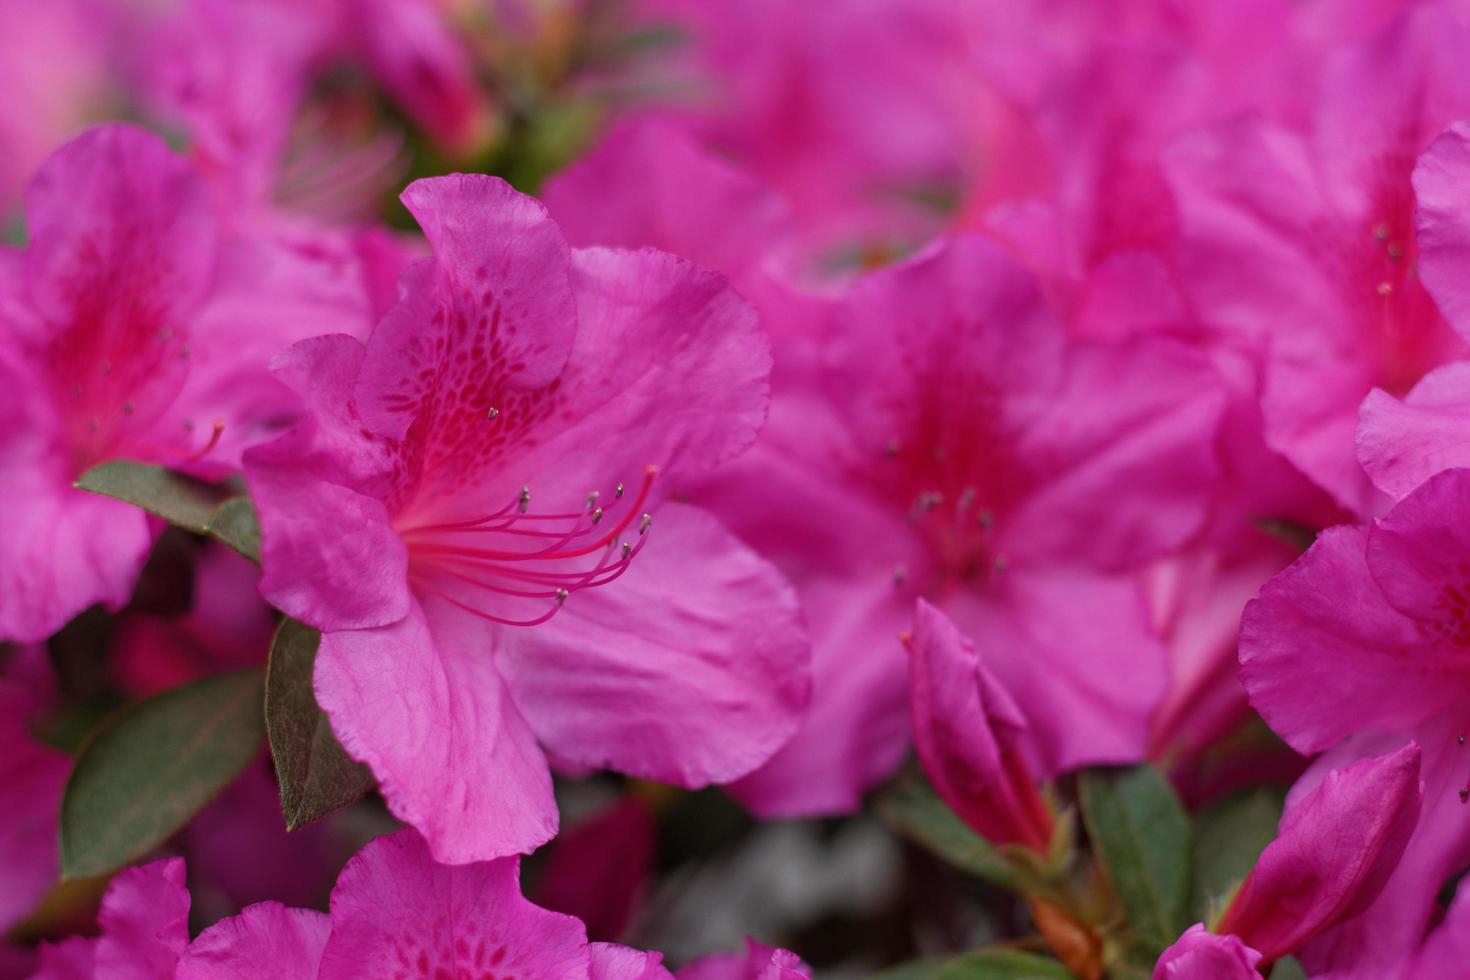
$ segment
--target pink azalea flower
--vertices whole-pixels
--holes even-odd
[[[1166,171],[1181,214],[1185,243],[1182,267],[1191,299],[1206,322],[1256,342],[1267,356],[1261,401],[1267,441],[1349,509],[1365,512],[1375,507],[1372,491],[1353,458],[1353,436],[1359,402],[1374,386],[1402,395],[1430,369],[1466,353],[1465,344],[1450,330],[1414,273],[1418,247],[1414,232],[1415,192],[1409,177],[1420,152],[1450,120],[1470,109],[1470,91],[1459,68],[1459,51],[1470,34],[1453,3],[1418,4],[1375,37],[1344,51],[1326,70],[1319,105],[1304,133],[1252,118],[1233,120],[1179,143],[1166,158]]]
[[[657,955],[605,944],[589,944],[582,924],[574,918],[540,908],[521,896],[517,858],[454,866],[435,863],[422,837],[410,829],[371,841],[344,868],[333,891],[328,915],[266,901],[203,931],[180,958],[176,980],[397,980],[402,977],[478,976],[542,978],[552,980],[664,980],[670,976]],[[698,976],[780,980],[809,976],[807,972],[763,974],[756,965],[751,972],[712,972]],[[799,964],[791,954],[752,945],[749,963]]]
[[[1246,946],[1238,937],[1207,932],[1202,924],[1195,924],[1162,954],[1154,969],[1153,980],[1259,980],[1261,975],[1256,968],[1262,959],[1262,954]]]
[[[185,885],[185,867],[182,858],[169,858],[120,872],[109,885],[98,915],[99,936],[95,938],[71,938],[56,944],[43,944],[40,953],[40,965],[32,980],[89,980],[98,976],[126,980],[170,980],[189,940],[188,925],[190,897]]]
[[[40,171],[27,197],[30,243],[24,250],[0,252],[0,371],[8,396],[0,407],[0,435],[11,491],[0,576],[0,637],[42,639],[94,602],[119,607],[127,598],[154,536],[146,515],[120,503],[72,489],[71,483],[85,470],[103,460],[126,458],[223,475],[243,448],[292,410],[289,392],[263,371],[266,354],[300,336],[302,320],[275,317],[286,310],[354,330],[367,310],[362,282],[322,282],[262,242],[220,237],[204,181],[157,138],[127,126],[94,129],[58,151]]]
[[[1470,828],[1465,819],[1465,702],[1461,693],[1466,680],[1462,557],[1470,524],[1470,470],[1447,470],[1422,483],[1371,528],[1339,527],[1325,531],[1302,558],[1270,582],[1246,609],[1241,634],[1242,678],[1258,711],[1296,750],[1310,754],[1334,747],[1314,768],[1340,767],[1365,754],[1378,754],[1412,736],[1423,748],[1426,799],[1419,825],[1396,872],[1373,907],[1308,947],[1303,959],[1336,967],[1385,965],[1415,948],[1426,926],[1438,884],[1470,860]]]
[[[958,238],[856,284],[822,339],[830,359],[823,369],[777,393],[772,422],[756,451],[714,476],[696,494],[797,581],[814,638],[816,700],[806,727],[770,766],[735,787],[740,797],[764,815],[831,812],[856,807],[863,788],[891,773],[905,748],[905,662],[894,634],[908,627],[915,597],[929,598],[983,651],[988,666],[1031,723],[1041,778],[1084,763],[1138,759],[1166,679],[1166,658],[1131,573],[1199,531],[1216,467],[1212,445],[1221,403],[1213,373],[1199,358],[1166,341],[1144,337],[1109,346],[1068,341],[1033,278],[981,238]],[[1122,688],[1108,679],[1123,674],[1132,682]]]
[[[920,760],[932,784],[951,809],[990,842],[997,845],[1018,844],[1044,854],[1052,840],[1053,820],[1026,762],[1027,722],[1002,686],[989,673],[974,646],[945,615],[920,598],[916,607],[913,632],[910,642],[910,694],[914,740]]]
[[[553,835],[557,819],[541,742],[559,760],[690,785],[734,779],[758,765],[791,736],[807,698],[806,645],[790,590],[776,572],[699,509],[661,501],[668,481],[703,472],[748,447],[764,417],[769,353],[749,311],[719,279],[655,251],[569,250],[541,207],[493,178],[455,176],[415,183],[403,195],[436,252],[407,275],[405,295],[364,346],[347,337],[322,337],[299,345],[279,362],[280,376],[297,386],[310,406],[307,420],[276,442],[250,452],[245,469],[263,521],[263,592],[276,606],[324,631],[315,675],[317,696],[347,749],[372,767],[394,812],[423,831],[438,858],[458,863],[529,850]]]

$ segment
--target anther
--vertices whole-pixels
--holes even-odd
[[[594,508],[600,496],[599,490],[592,490],[587,494],[585,506],[590,510]]]
[[[645,534],[650,528],[653,518],[650,514],[646,513],[641,516],[638,533],[641,535]]]
[[[132,415],[135,411],[135,407],[133,403],[129,401],[130,402],[124,402],[122,406],[122,410],[125,415]]]
[[[1387,223],[1380,223],[1375,225],[1372,231],[1373,236],[1380,241],[1386,240],[1390,233],[1390,229]]]
[[[498,419],[501,413],[499,409],[492,406],[487,411],[486,416],[487,420],[492,420]]]
[[[569,595],[569,591],[564,588],[557,588],[555,591],[555,597],[556,605],[559,607],[564,604]]]
[[[973,487],[967,486],[962,491],[957,506],[958,510],[963,512],[969,509],[973,504],[977,497],[977,490]]]
[[[603,515],[603,510],[601,507],[597,507],[592,511],[591,518],[591,522],[595,525],[599,523]]]
[[[517,506],[519,513],[524,514],[527,512],[529,505],[531,492],[529,486],[525,484],[519,492],[517,500]]]
[[[632,547],[631,543],[625,542],[621,545],[621,559],[627,559],[631,553]]]
[[[990,510],[986,509],[980,511],[977,515],[977,522],[980,527],[987,530],[991,528],[994,524],[994,514]]]
[[[1470,802],[1470,788],[1463,788],[1458,791],[1460,802],[1463,804]]]
[[[624,493],[625,488],[624,483],[620,482],[616,485],[615,492],[615,499],[621,499]]]
[[[893,572],[893,578],[895,586],[901,586],[906,583],[908,576],[908,571],[904,565],[897,565]]]
[[[1392,284],[1388,282],[1380,282],[1376,288],[1377,293],[1381,296],[1387,296],[1391,294],[1393,290]]]
[[[1386,250],[1388,257],[1392,260],[1397,260],[1401,258],[1403,254],[1403,248],[1399,243],[1395,242],[1387,245]]]
[[[889,440],[883,447],[884,454],[889,457],[895,457],[899,454],[900,446],[896,440]]]
[[[997,555],[992,562],[994,571],[998,573],[1006,571],[1009,566],[1008,558],[1004,555]]]
[[[1466,741],[1466,737],[1465,733],[1461,733],[1457,735],[1457,742],[1460,746],[1464,745]]]

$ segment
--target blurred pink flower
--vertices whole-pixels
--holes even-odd
[[[810,814],[855,808],[864,787],[892,772],[905,748],[905,661],[894,635],[908,626],[914,597],[923,595],[954,619],[1032,724],[1041,778],[1086,763],[1136,760],[1142,755],[1150,716],[1164,691],[1167,663],[1133,573],[1200,532],[1216,470],[1214,444],[1222,398],[1208,363],[1174,343],[1151,337],[1102,346],[1067,339],[1034,278],[979,236],[945,242],[902,264],[871,274],[853,287],[822,337],[825,362],[777,392],[771,423],[755,451],[722,470],[693,493],[797,582],[814,639],[815,701],[807,726],[771,764],[735,788],[760,814]]]
[[[1024,717],[1001,685],[990,674],[974,646],[945,615],[920,598],[917,603],[910,642],[910,694],[913,734],[918,755],[931,784],[954,812],[989,842],[996,845],[1018,844],[1044,855],[1050,845],[1054,823],[1026,760],[1028,727]]]
[[[323,324],[359,331],[367,313],[366,284],[348,271],[324,279],[320,265],[295,260],[268,241],[222,237],[203,180],[155,136],[127,126],[92,129],[57,152],[40,171],[27,197],[30,243],[24,250],[0,251],[0,372],[7,394],[0,406],[0,435],[13,502],[0,549],[0,637],[42,639],[90,604],[121,605],[128,597],[154,536],[146,515],[121,503],[72,489],[74,479],[93,464],[120,457],[184,468],[214,477],[229,472],[243,447],[274,430],[293,409],[289,391],[264,371],[267,354]]]
[[[299,344],[278,366],[311,405],[308,419],[277,442],[251,451],[245,465],[264,533],[264,593],[277,607],[323,630],[315,689],[345,747],[372,767],[394,812],[423,831],[439,858],[459,863],[528,850],[552,837],[557,818],[539,739],[558,760],[690,785],[733,779],[764,761],[793,732],[807,699],[806,644],[789,585],[703,511],[662,500],[665,482],[701,473],[747,448],[765,416],[769,353],[752,315],[720,279],[656,251],[569,250],[542,207],[492,178],[456,176],[411,184],[403,199],[423,225],[436,254],[408,273],[405,295],[366,344],[334,335]],[[663,530],[647,535],[654,512]]]
[[[1415,274],[1418,246],[1414,231],[1415,192],[1409,176],[1420,153],[1448,122],[1470,110],[1470,90],[1459,67],[1459,51],[1470,36],[1464,11],[1451,2],[1417,4],[1377,35],[1341,51],[1327,66],[1312,119],[1300,129],[1251,117],[1235,119],[1180,141],[1166,155],[1166,173],[1180,211],[1184,242],[1180,267],[1190,299],[1205,322],[1251,341],[1266,356],[1261,394],[1266,440],[1348,509],[1369,513],[1378,505],[1352,454],[1358,404],[1374,386],[1402,395],[1430,369],[1467,353],[1466,344],[1449,329]]]

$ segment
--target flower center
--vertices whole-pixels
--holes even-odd
[[[502,625],[533,626],[550,620],[573,592],[610,583],[626,572],[647,541],[653,517],[642,511],[658,472],[655,466],[646,467],[640,488],[631,501],[620,482],[605,503],[600,490],[589,493],[580,512],[536,514],[531,511],[531,488],[526,485],[506,505],[491,514],[464,520],[410,525],[399,530],[409,552],[410,577],[415,588],[486,620]]]

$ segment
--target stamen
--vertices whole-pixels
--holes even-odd
[[[530,489],[528,485],[524,485],[520,491],[518,497],[518,509],[521,514],[525,514],[529,506],[530,500]]]
[[[499,418],[501,413],[499,409],[491,405],[487,411],[486,416],[487,420],[495,420]]]

